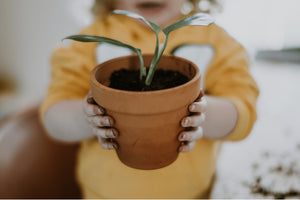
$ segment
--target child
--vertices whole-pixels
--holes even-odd
[[[258,94],[258,89],[248,70],[248,60],[243,47],[239,44],[217,25],[214,24],[208,27],[191,26],[180,29],[170,35],[166,53],[170,53],[190,59],[197,64],[202,74],[203,86],[206,96],[199,101],[192,103],[188,108],[193,115],[184,117],[181,123],[183,127],[190,127],[189,131],[180,132],[177,140],[186,142],[179,149],[180,153],[178,159],[169,166],[154,170],[140,170],[127,167],[119,161],[115,152],[108,150],[118,148],[118,144],[111,142],[110,138],[118,137],[118,131],[113,128],[115,123],[112,117],[105,115],[105,109],[93,104],[90,93],[89,76],[91,70],[99,63],[116,56],[126,55],[130,52],[114,46],[102,44],[74,42],[70,48],[61,48],[55,51],[52,58],[52,78],[47,97],[42,107],[41,112],[45,126],[50,135],[57,140],[71,142],[81,142],[81,147],[78,158],[77,175],[84,198],[207,198],[213,181],[218,153],[222,141],[237,141],[243,139],[249,134],[256,119],[255,105]],[[136,12],[164,27],[173,22],[184,17],[180,12],[181,8],[186,4],[188,0],[97,0],[94,11],[98,14],[93,24],[83,30],[81,34],[99,35],[116,39],[140,48],[145,53],[153,53],[155,42],[154,33],[141,23],[127,17],[118,15],[108,16],[109,12],[114,9],[121,9]],[[163,33],[160,33],[160,39],[163,39]],[[197,0],[191,2],[197,4]]]

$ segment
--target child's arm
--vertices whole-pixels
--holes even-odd
[[[104,115],[105,111],[104,109],[94,104],[91,100],[90,93],[88,96],[83,100],[64,100],[57,102],[50,107],[46,112],[44,118],[44,124],[47,131],[51,137],[57,140],[67,142],[76,142],[91,138],[93,137],[97,137],[100,144],[104,149],[112,149],[117,148],[116,144],[108,141],[111,139],[116,138],[118,134],[116,130],[112,128],[107,128],[113,126],[114,120],[109,116]]]
[[[205,114],[206,112],[206,119],[204,124],[203,125],[203,129],[204,137],[211,139],[219,139],[223,138],[233,131],[236,125],[238,118],[238,113],[237,109],[233,103],[229,100],[224,98],[219,97],[207,96],[207,104]]]
[[[236,108],[232,102],[224,98],[207,96],[201,98],[201,101],[197,101],[189,106],[189,111],[194,115],[186,117],[180,122],[183,127],[193,127],[193,131],[184,131],[180,133],[178,137],[179,141],[185,141],[188,143],[180,147],[179,152],[187,152],[193,149],[195,142],[203,137],[211,139],[220,139],[224,137],[230,133],[234,128],[237,122],[238,116],[238,112]]]
[[[109,143],[107,138],[112,135],[111,129],[103,129],[103,126],[107,127],[106,120],[111,119],[113,125],[113,121],[110,117],[103,115],[104,111],[105,110],[91,103],[87,103],[87,99],[91,96],[87,95],[90,88],[90,72],[97,63],[96,62],[94,51],[97,43],[87,43],[73,42],[71,46],[59,48],[53,52],[51,59],[51,81],[49,86],[47,95],[40,110],[40,114],[43,122],[50,136],[58,140],[68,142],[76,142],[95,137],[99,137],[97,138],[104,149],[111,149],[115,144]],[[95,28],[94,24],[79,32],[82,34],[91,34],[95,33]]]
[[[207,106],[203,105],[203,103],[192,103],[197,107],[198,116],[188,117],[190,120],[186,127],[191,127],[195,129],[189,132],[189,135],[193,135],[184,140],[188,143],[180,148],[184,151],[189,151],[193,148],[195,141],[203,136],[209,139],[215,139],[235,141],[241,140],[248,136],[256,120],[256,102],[259,92],[259,90],[254,80],[249,72],[249,67],[248,58],[244,48],[231,37],[222,29],[215,25],[211,25],[210,30],[209,39],[214,48],[215,56],[205,76],[205,89],[208,94],[207,99]],[[206,117],[199,115],[199,112],[203,112],[203,108]],[[186,118],[182,119],[184,123]]]

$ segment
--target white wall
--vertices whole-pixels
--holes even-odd
[[[283,47],[291,47],[300,46],[300,17],[299,12],[300,4],[300,0],[224,0],[224,8],[222,13],[217,16],[217,22],[221,25],[231,34],[235,37],[250,50],[253,51],[257,49],[279,49]]]
[[[61,40],[65,36],[76,33],[83,24],[87,22],[85,16],[83,21],[78,16],[83,16],[83,12],[74,13],[74,8],[78,9],[78,0],[0,0],[0,7],[0,72],[11,75],[17,81],[18,91],[18,96],[15,98],[20,98],[28,102],[39,99],[44,95],[49,79],[50,72],[49,63],[49,58],[54,48],[59,45],[62,45]]]
[[[5,72],[17,80],[19,90],[17,98],[25,104],[33,101],[39,99],[44,96],[49,79],[50,72],[49,59],[51,53],[56,46],[62,45],[61,40],[65,36],[76,33],[81,27],[86,25],[91,21],[91,17],[88,13],[93,0],[0,0],[0,73]],[[217,23],[224,27],[227,31],[240,41],[252,54],[257,49],[276,49],[285,46],[291,46],[300,45],[300,16],[298,13],[300,6],[300,0],[224,0],[224,8],[222,13],[217,16]]]

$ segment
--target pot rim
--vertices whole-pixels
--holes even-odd
[[[182,89],[182,88],[195,82],[201,76],[200,71],[196,64],[195,64],[191,61],[187,59],[173,55],[162,55],[162,57],[173,57],[177,59],[178,58],[190,64],[195,70],[195,74],[193,78],[187,82],[181,85],[175,87],[164,89],[152,91],[133,91],[123,90],[111,88],[102,84],[96,79],[95,75],[101,66],[108,63],[116,62],[127,57],[129,58],[132,57],[137,57],[137,55],[131,55],[127,56],[124,56],[112,59],[102,63],[98,65],[91,71],[90,76],[91,82],[96,85],[96,86],[106,90],[109,91],[122,94],[135,95],[158,95],[160,94]],[[153,56],[153,54],[142,54],[142,56]]]

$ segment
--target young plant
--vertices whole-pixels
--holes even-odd
[[[167,27],[162,30],[165,36],[165,40],[163,44],[159,44],[159,37],[158,35],[161,30],[161,27],[155,23],[150,21],[146,19],[142,16],[136,13],[128,11],[122,10],[116,10],[111,13],[111,15],[117,14],[124,15],[136,19],[138,19],[142,21],[152,29],[156,36],[156,45],[152,61],[150,65],[148,73],[147,74],[142,55],[141,50],[130,45],[110,38],[98,36],[86,35],[72,35],[63,39],[71,39],[76,41],[85,42],[104,42],[123,47],[125,47],[131,50],[136,53],[139,59],[140,63],[140,80],[142,80],[144,76],[146,76],[145,85],[149,86],[153,80],[154,74],[160,59],[167,45],[170,33],[180,28],[187,26],[208,26],[214,22],[213,18],[209,15],[204,13],[197,13],[176,22]]]

